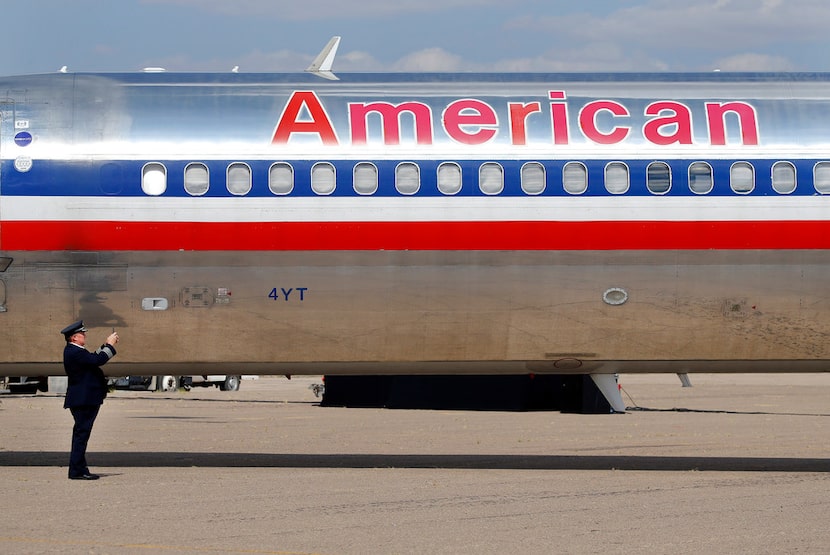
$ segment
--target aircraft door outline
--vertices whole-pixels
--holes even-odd
[[[9,111],[10,105],[13,114],[13,103],[9,101],[0,101],[0,161],[2,158],[3,128],[8,119],[5,112]],[[2,213],[0,213],[0,273],[5,272],[11,264],[13,259],[3,255],[2,248]],[[5,280],[0,277],[0,313],[7,312],[6,300],[6,293],[7,289]],[[0,181],[0,197],[2,194],[2,181]],[[0,202],[0,208],[2,208],[2,202]]]

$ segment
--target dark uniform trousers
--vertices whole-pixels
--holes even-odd
[[[72,442],[68,473],[70,477],[89,474],[89,471],[85,456],[88,443],[90,437],[94,422],[100,409],[100,405],[88,405],[82,406],[70,407],[70,411],[73,415],[74,421],[72,436]]]
[[[102,405],[91,405],[82,407],[70,407],[69,410],[75,420],[75,424],[72,428],[72,450],[69,455],[69,476],[80,476],[84,474],[89,474],[89,468],[86,463],[86,447],[89,442],[89,436],[92,432],[92,425],[95,424],[95,420]]]
[[[104,344],[93,354],[84,348],[68,342],[64,351],[64,365],[68,379],[67,391],[63,407],[70,409],[74,419],[69,467],[69,478],[77,477],[89,474],[85,454],[95,419],[107,394],[107,381],[100,367],[116,354],[112,346]]]

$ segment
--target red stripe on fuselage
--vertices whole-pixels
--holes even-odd
[[[0,249],[8,251],[83,250],[127,251],[176,250],[212,251],[241,250],[285,251],[354,250],[583,250],[754,249],[830,249],[830,221],[726,221],[680,222],[647,221],[559,222],[520,221],[498,222],[180,222],[49,221],[8,221],[1,224]]]

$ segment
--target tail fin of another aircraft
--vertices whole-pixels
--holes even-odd
[[[333,80],[340,80],[331,70],[333,63],[341,37],[339,36],[333,36],[327,44],[305,71],[312,73],[326,79]]]

